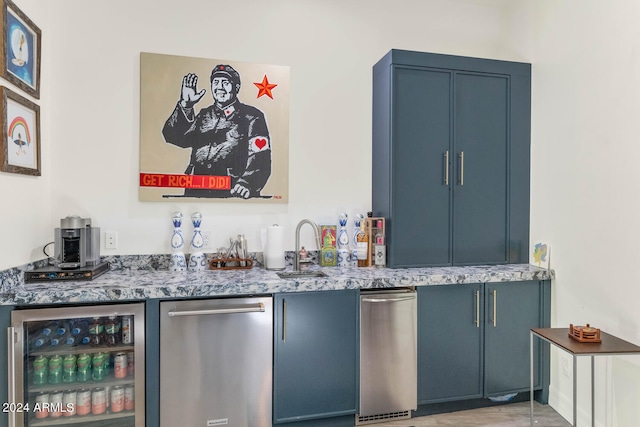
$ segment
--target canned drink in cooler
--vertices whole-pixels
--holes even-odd
[[[75,409],[77,402],[77,391],[73,390],[66,390],[63,395],[63,401],[64,409],[63,416],[71,416],[75,415]]]
[[[125,386],[124,405],[124,409],[127,410],[133,410],[135,405],[135,390],[133,385],[131,384]]]
[[[51,392],[49,396],[49,417],[53,418],[57,418],[62,415],[63,403],[63,392],[55,390]]]
[[[110,406],[110,394],[111,386],[107,385],[104,386],[105,392],[106,400],[106,404],[107,410]]]
[[[106,376],[106,372],[105,365],[106,354],[101,352],[97,352],[99,353],[94,354],[91,360],[92,368],[92,379],[95,381],[100,381],[104,380]]]
[[[85,382],[91,380],[91,358],[90,354],[86,353],[81,353],[77,358],[76,362],[77,366],[76,379],[79,382]]]
[[[105,353],[104,354],[104,365],[105,375],[109,375],[111,370],[112,364],[112,353],[108,352],[107,352]]]
[[[100,367],[94,367],[92,370],[92,380],[95,381],[103,381],[106,377],[106,371],[104,367],[98,366]]]
[[[75,410],[76,410],[76,414],[80,416],[89,414],[91,413],[91,409],[92,393],[90,389],[82,389],[77,392]]]
[[[33,410],[37,419],[47,418],[49,415],[49,394],[45,392],[40,392],[35,397],[35,404]]]
[[[63,382],[69,383],[76,381],[76,363],[77,359],[74,354],[69,354],[64,357],[63,362]]]
[[[106,409],[107,402],[106,391],[104,387],[99,387],[92,390],[91,405],[91,414],[98,415],[104,413]]]
[[[62,381],[62,376],[63,370],[62,366],[63,358],[59,355],[53,355],[49,360],[49,371],[48,380],[49,384],[60,384]]]
[[[34,360],[33,365],[34,370],[33,379],[33,383],[37,385],[42,385],[47,383],[48,377],[48,358],[42,355],[40,355]]]
[[[127,352],[127,375],[132,376],[135,374],[135,359],[134,352]]]
[[[122,344],[133,344],[133,316],[123,316],[121,320],[122,326],[121,335],[122,333]]]
[[[110,409],[112,413],[116,413],[120,412],[124,410],[124,405],[125,391],[124,387],[120,386],[115,386],[111,389],[110,404],[111,408]]]
[[[117,353],[114,357],[114,378],[124,378],[127,376],[128,364],[127,353]]]

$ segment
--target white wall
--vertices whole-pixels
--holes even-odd
[[[378,0],[337,1],[283,0],[225,2],[213,0],[88,2],[81,0],[53,0],[46,47],[54,59],[45,72],[51,75],[48,139],[56,146],[50,153],[51,205],[49,227],[70,213],[89,217],[104,230],[119,232],[118,250],[103,250],[103,254],[167,253],[171,227],[170,214],[177,209],[188,215],[197,210],[204,214],[203,229],[213,230],[215,248],[227,242],[229,236],[245,233],[252,251],[260,251],[259,229],[276,222],[286,227],[287,250],[293,250],[293,232],[298,221],[307,217],[323,223],[336,223],[339,211],[367,213],[371,202],[371,66],[391,48],[417,50],[515,60],[503,47],[500,8],[502,1],[405,0],[397,2]],[[291,67],[290,132],[289,205],[203,202],[142,202],[138,201],[139,143],[139,57],[140,51],[178,55],[284,65]],[[314,248],[309,230],[303,230],[303,243]],[[40,232],[40,243],[52,238],[53,231]]]
[[[640,288],[637,277],[638,243],[640,239],[640,171],[638,167],[640,123],[640,32],[638,28],[640,4],[632,0],[597,1],[545,0],[529,2],[526,7],[532,20],[531,59],[533,66],[532,129],[531,234],[534,240],[547,240],[551,245],[551,262],[557,276],[553,286],[553,326],[566,327],[571,323],[581,325],[587,323],[640,345]],[[636,357],[627,360],[601,361],[597,366],[596,418],[599,425],[626,427],[640,425],[640,360]],[[551,403],[567,417],[571,416],[572,391],[570,378],[562,375],[562,352],[553,352]],[[579,425],[589,423],[589,367],[586,363],[579,366]]]
[[[49,113],[47,115],[50,84],[49,75],[43,75],[41,81],[41,99],[37,100],[18,89],[12,84],[2,79],[0,84],[38,104],[41,109],[41,130],[42,134],[41,155],[42,162],[41,166],[42,176],[38,177],[0,172],[0,243],[0,270],[21,265],[29,261],[45,258],[42,252],[43,241],[49,238],[51,210],[51,184],[50,159],[52,152],[49,134]],[[46,34],[48,29],[49,3],[35,0],[24,0],[19,2],[18,7]],[[48,40],[42,50],[41,62],[43,70],[51,69],[51,57]]]

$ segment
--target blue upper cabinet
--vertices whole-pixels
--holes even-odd
[[[415,267],[457,265],[528,263],[529,211],[530,116],[530,64],[406,51],[392,50],[373,67],[373,151],[372,204],[374,215],[387,217],[387,243],[388,263],[389,267]]]

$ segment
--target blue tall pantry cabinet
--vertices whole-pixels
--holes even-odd
[[[528,262],[529,228],[530,96],[530,64],[398,50],[392,50],[373,67],[373,119],[372,206],[374,215],[387,218],[387,253],[389,267],[406,267],[522,263]]]

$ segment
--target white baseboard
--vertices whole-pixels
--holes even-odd
[[[559,392],[559,389],[550,384],[549,391],[549,405],[571,424],[573,420],[573,396],[567,396]],[[589,405],[580,405],[579,403],[577,413],[577,426],[591,426],[591,410]],[[595,426],[600,427],[606,427],[606,423],[602,420],[603,416],[597,413],[596,414]],[[587,410],[583,410],[586,406]]]

